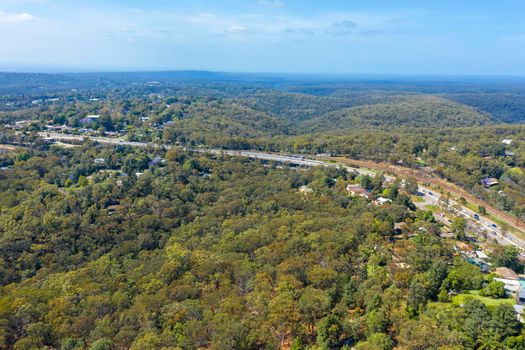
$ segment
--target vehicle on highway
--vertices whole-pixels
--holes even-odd
[[[491,225],[493,228],[497,228],[497,225],[496,224],[492,224]]]
[[[473,215],[474,219],[479,220],[480,220],[480,218],[478,214],[475,214]]]

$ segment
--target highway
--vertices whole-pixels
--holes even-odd
[[[95,141],[101,144],[118,145],[123,145],[135,147],[146,147],[151,145],[154,146],[158,146],[158,145],[141,142],[136,142],[126,141],[120,138],[98,137],[85,136],[81,135],[68,134],[64,134],[52,132],[39,132],[38,135],[45,139],[52,139],[57,141],[61,141],[65,142],[70,141],[79,141],[81,142],[87,139]]]
[[[219,154],[223,154],[231,156],[239,156],[256,159],[286,163],[303,166],[313,166],[336,167],[341,167],[350,172],[356,172],[363,175],[375,176],[374,172],[340,164],[310,159],[300,155],[294,156],[289,156],[266,153],[251,151],[224,150],[212,149],[198,149],[197,152]],[[387,177],[393,179],[393,178],[394,177]]]
[[[206,149],[199,148],[190,150],[195,152],[240,157],[238,156],[269,161],[274,161],[304,166],[342,167],[348,171],[364,175],[375,176],[376,172],[346,165],[334,162],[330,162],[308,158],[302,155],[283,155],[253,151],[236,150]],[[480,215],[478,221],[474,217],[476,213],[465,206],[463,206],[453,201],[449,201],[449,209],[454,210],[455,214],[464,216],[472,227],[479,227],[478,234],[480,236],[483,230],[487,231],[487,236],[496,240],[503,245],[512,245],[517,247],[523,252],[525,252],[525,241],[510,233],[504,234],[494,221]],[[104,144],[113,145],[122,145],[136,147],[154,147],[158,148],[163,147],[168,149],[172,146],[141,142],[132,142],[117,138],[82,136],[76,135],[44,132],[40,132],[39,136],[61,142],[74,141],[81,141],[88,139]],[[441,195],[432,189],[419,185],[419,191],[425,202],[436,205],[440,204]],[[395,178],[385,174],[386,179],[393,179]]]
[[[460,215],[464,217],[472,231],[474,231],[477,236],[481,236],[483,231],[485,231],[488,238],[492,239],[503,245],[512,245],[518,247],[522,252],[525,251],[525,241],[515,236],[508,233],[504,234],[499,226],[494,222],[484,216],[478,215],[479,219],[475,219],[476,212],[466,207],[459,204],[455,201],[449,200],[447,207],[449,211],[452,211],[456,215]],[[424,199],[424,203],[438,206],[442,203],[440,194],[430,189],[419,186],[419,191],[422,195]]]
[[[211,149],[193,149],[192,151],[203,153],[222,154],[232,156],[241,156],[256,159],[281,162],[304,166],[325,166],[334,167],[341,166],[349,171],[356,171],[362,174],[367,174],[371,176],[375,176],[375,173],[371,171],[361,170],[357,168],[334,163],[310,159],[303,156],[287,156],[253,151],[233,150]],[[140,142],[132,142],[117,138],[99,137],[95,137],[67,134],[44,132],[38,132],[39,136],[45,138],[63,142],[72,141],[81,141],[88,139],[95,141],[102,144],[130,146],[135,147],[145,147],[149,146],[158,147],[163,147],[167,149],[172,147],[168,145],[163,145]]]

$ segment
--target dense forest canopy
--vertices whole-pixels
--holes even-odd
[[[253,149],[313,154],[326,153],[376,161],[399,162],[412,167],[424,167],[433,171],[435,175],[453,182],[521,218],[525,218],[523,128],[519,123],[525,114],[520,102],[525,91],[525,85],[518,79],[452,79],[448,81],[430,77],[417,80],[396,80],[392,77],[351,80],[338,79],[323,81],[321,77],[236,75],[190,72],[175,72],[170,74],[154,73],[140,73],[40,75],[6,74],[2,76],[7,85],[21,88],[23,93],[15,96],[5,95],[0,100],[0,120],[11,124],[21,120],[35,120],[29,130],[44,130],[46,125],[76,127],[86,126],[95,131],[118,132],[129,140],[235,149]],[[499,187],[486,191],[479,182],[486,177],[500,179]],[[83,119],[90,114],[99,114],[102,118],[92,125],[82,125]],[[65,89],[57,80],[79,87]],[[38,83],[42,88],[37,92],[31,87]],[[510,140],[511,144],[502,144],[503,140]],[[326,89],[316,94],[315,89]]]
[[[46,153],[34,152],[17,159],[11,172],[2,172],[1,209],[2,295],[0,299],[1,343],[4,348],[26,349],[60,346],[64,349],[130,348],[135,349],[179,348],[246,349],[275,348],[290,342],[298,349],[313,343],[325,349],[359,342],[361,348],[391,349],[394,340],[409,348],[437,348],[443,346],[471,346],[496,334],[496,341],[523,343],[519,335],[521,327],[506,304],[490,309],[473,299],[462,309],[441,295],[452,289],[481,289],[486,279],[477,268],[453,257],[450,245],[439,238],[440,229],[431,216],[415,210],[409,196],[394,185],[372,182],[372,191],[389,190],[392,205],[372,207],[363,200],[349,198],[344,185],[355,176],[335,168],[302,170],[262,165],[252,161],[192,156],[182,152],[135,151],[128,148],[111,149],[86,146],[68,150],[54,147]],[[391,240],[396,222],[407,222],[405,238]],[[480,318],[489,323],[484,331],[472,326]],[[93,165],[94,158],[106,158],[104,169]],[[150,161],[159,156],[167,161],[155,165]],[[299,191],[302,185],[312,189],[306,193]],[[410,239],[410,232],[420,232]]]
[[[489,115],[480,113],[473,109],[437,97],[419,96],[410,96],[398,102],[382,103],[342,109],[319,116],[305,123],[303,127],[307,130],[315,131],[341,129],[360,129],[364,128],[405,126],[424,127],[431,124],[436,127],[465,126],[483,125],[492,122]]]
[[[0,74],[0,226],[0,349],[136,349],[386,349],[525,349],[524,331],[503,283],[491,272],[499,266],[522,274],[524,266],[518,249],[474,236],[465,218],[445,216],[436,206],[423,207],[414,179],[356,173],[340,167],[297,167],[272,161],[257,161],[191,150],[210,148],[237,150],[249,149],[307,156],[338,156],[384,163],[420,170],[453,183],[517,217],[525,220],[525,167],[524,84],[519,80],[369,78],[365,79],[210,73],[206,72],[147,72],[95,74]],[[486,250],[491,273],[485,273],[464,255]],[[143,142],[145,146],[103,145],[87,138],[102,137],[123,141]],[[52,132],[79,136],[71,145],[55,142]],[[490,189],[481,183],[487,177],[498,181]],[[351,194],[356,187],[362,195]]]

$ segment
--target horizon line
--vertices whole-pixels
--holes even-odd
[[[0,67],[0,74],[40,74],[49,75],[88,74],[129,74],[152,73],[200,73],[213,74],[236,75],[269,76],[284,77],[282,76],[297,77],[323,77],[338,78],[361,77],[409,77],[432,78],[497,78],[516,79],[525,78],[525,75],[515,74],[483,74],[479,73],[475,74],[453,73],[377,73],[337,72],[304,72],[240,71],[214,70],[204,69],[107,69],[91,69],[77,68],[73,69],[43,68],[13,69]]]

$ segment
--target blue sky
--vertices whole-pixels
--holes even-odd
[[[188,69],[241,72],[400,74],[521,75],[525,75],[525,0],[335,0],[315,1],[281,0],[217,0],[213,1],[121,0],[0,0],[0,69],[19,70],[168,70]]]

